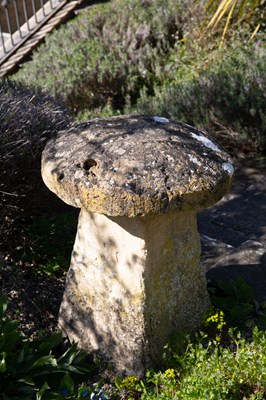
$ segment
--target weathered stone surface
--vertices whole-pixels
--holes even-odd
[[[96,352],[112,363],[118,372],[141,375],[146,367],[155,366],[161,359],[163,348],[171,334],[177,333],[181,334],[195,329],[200,325],[203,314],[209,306],[209,299],[206,288],[205,274],[199,266],[200,248],[199,236],[196,227],[196,214],[192,212],[172,213],[156,216],[137,217],[132,219],[125,217],[116,217],[110,218],[103,215],[82,210],[80,214],[78,232],[72,256],[71,265],[68,275],[66,288],[60,310],[59,324],[72,340],[78,341],[82,347],[90,351]]]
[[[64,201],[73,206],[112,216],[132,216],[165,213],[173,210],[197,210],[210,206],[219,200],[229,188],[233,171],[230,158],[214,141],[201,132],[187,125],[150,116],[136,115],[90,121],[58,134],[56,138],[49,142],[43,154],[42,173],[45,184]]]

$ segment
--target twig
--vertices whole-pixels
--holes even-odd
[[[24,197],[27,195],[22,194],[10,193],[0,190],[0,193],[11,196],[20,197]]]

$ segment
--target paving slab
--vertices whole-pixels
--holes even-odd
[[[207,278],[210,282],[217,280],[229,280],[240,276],[244,279],[253,287],[255,296],[259,300],[266,299],[266,161],[250,160],[238,160],[235,165],[236,169],[234,180],[231,190],[217,205],[200,213],[198,217],[198,226],[201,236],[202,252],[201,261],[206,273]]]

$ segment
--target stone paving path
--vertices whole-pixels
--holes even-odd
[[[201,235],[202,249],[202,264],[206,272],[207,280],[214,281],[218,279],[227,280],[233,279],[238,276],[242,277],[253,287],[255,296],[259,301],[266,298],[266,161],[240,159],[236,162],[234,179],[231,191],[216,205],[200,213],[198,217],[198,227]]]

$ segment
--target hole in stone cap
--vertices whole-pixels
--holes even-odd
[[[60,181],[64,179],[64,173],[60,173],[58,177],[59,182]]]
[[[90,159],[86,160],[83,164],[83,169],[87,171],[89,171],[92,167],[97,165],[97,162],[96,161],[92,159]]]

